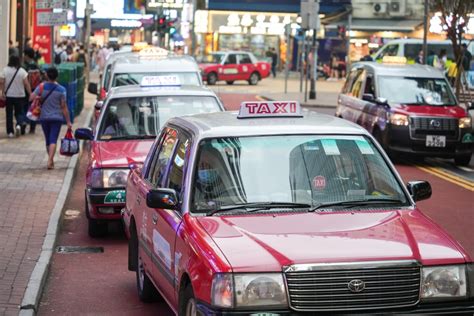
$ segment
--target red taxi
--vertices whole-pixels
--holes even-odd
[[[238,51],[232,51],[228,52],[218,52],[211,54],[198,64],[201,70],[202,80],[207,82],[210,85],[214,85],[218,81],[225,81],[229,84],[233,84],[235,80],[245,80],[251,85],[256,85],[261,80],[269,76],[271,70],[271,66],[268,62],[260,61],[251,53]]]
[[[366,128],[377,140],[389,154],[394,155],[401,153],[426,156],[453,158],[458,165],[468,165],[471,159],[473,145],[472,120],[467,111],[459,105],[449,84],[441,72],[432,67],[423,65],[409,65],[402,63],[387,63],[388,59],[384,57],[384,63],[364,62],[355,64],[350,73],[339,97],[336,116],[349,120]]]
[[[100,116],[94,130],[87,128],[77,129],[75,133],[77,139],[91,140],[86,177],[85,202],[85,209],[88,220],[88,231],[90,236],[99,237],[107,234],[107,222],[111,220],[120,220],[120,213],[125,204],[125,188],[130,165],[143,162],[156,136],[167,119],[174,116],[223,111],[223,106],[215,94],[205,87],[183,86],[169,86],[169,84],[179,84],[177,76],[155,76],[143,78],[141,86],[125,86],[111,89],[101,111]]]
[[[165,124],[143,165],[132,168],[127,184],[127,197],[123,217],[129,240],[129,269],[135,271],[139,298],[144,301],[152,300],[157,290],[174,312],[180,315],[294,315],[300,313],[419,313],[453,313],[474,311],[474,266],[471,259],[459,244],[420,211],[414,202],[431,197],[431,186],[425,181],[410,182],[405,186],[387,156],[367,131],[347,121],[313,112],[302,113],[297,102],[244,102],[239,114],[227,112],[173,118]]]

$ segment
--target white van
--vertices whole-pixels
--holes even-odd
[[[415,59],[418,55],[420,51],[423,47],[423,39],[397,39],[389,42],[382,47],[372,56],[374,60],[382,60],[384,56],[402,56],[406,57],[409,63],[414,63]],[[449,40],[428,40],[428,52],[432,51],[439,56],[441,50],[444,49],[446,50],[448,60],[454,60],[454,56],[452,42]],[[474,45],[466,40],[466,43],[471,54],[474,54]]]

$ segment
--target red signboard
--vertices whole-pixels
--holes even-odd
[[[45,63],[49,64],[52,63],[52,55],[51,48],[52,44],[51,42],[52,34],[50,26],[37,26],[37,12],[47,12],[51,10],[38,10],[35,8],[33,8],[33,23],[34,27],[33,34],[33,48],[38,49],[44,59]]]

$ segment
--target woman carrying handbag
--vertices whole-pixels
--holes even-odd
[[[41,112],[39,118],[45,138],[48,157],[47,169],[54,169],[54,158],[56,151],[56,146],[62,123],[65,119],[68,129],[71,129],[72,127],[68,110],[66,103],[66,90],[56,82],[58,75],[58,70],[53,67],[46,70],[47,81],[39,85],[31,95],[29,100],[32,101],[39,96],[41,99]]]
[[[25,91],[29,94],[31,94],[31,88],[27,77],[28,75],[26,71],[20,66],[20,58],[13,54],[9,59],[8,65],[3,70],[0,76],[0,99],[5,102],[6,110],[6,128],[8,137],[13,138],[15,135],[15,131],[13,123],[13,113],[16,120],[16,135],[23,134],[25,133],[26,123],[24,120],[24,109],[27,102]]]

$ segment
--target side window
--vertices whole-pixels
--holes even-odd
[[[364,90],[364,94],[366,93],[371,94],[375,97],[376,96],[375,83],[373,79],[373,75],[372,74],[368,74],[367,77]]]
[[[422,45],[420,44],[406,44],[404,47],[404,55],[407,59],[408,60],[415,60],[417,57],[419,53],[422,48]]]
[[[248,54],[239,54],[239,64],[250,64],[252,63],[251,59]]]
[[[346,80],[346,81],[342,90],[343,93],[345,94],[349,93],[353,84],[353,83],[357,76],[358,70],[359,69],[353,69],[350,73]]]
[[[363,83],[365,78],[366,71],[362,69],[359,69],[357,75],[357,76],[351,88],[350,93],[353,97],[360,98],[362,90]]]
[[[172,163],[171,169],[169,174],[169,178],[168,187],[175,190],[180,197],[181,192],[184,175],[184,170],[186,155],[188,148],[190,143],[188,139],[184,139],[180,141],[180,142],[173,158]]]
[[[177,140],[177,134],[175,130],[169,129],[166,135],[163,140],[161,147],[157,150],[156,155],[154,159],[153,165],[148,176],[148,180],[153,186],[157,187],[162,185],[164,177],[166,173],[166,169],[170,160],[175,145]]]
[[[224,64],[237,64],[237,61],[236,54],[229,54]]]
[[[380,54],[377,58],[378,59],[383,59],[384,56],[397,56],[398,52],[398,49],[399,45],[397,44],[391,44],[393,45],[388,45]]]

